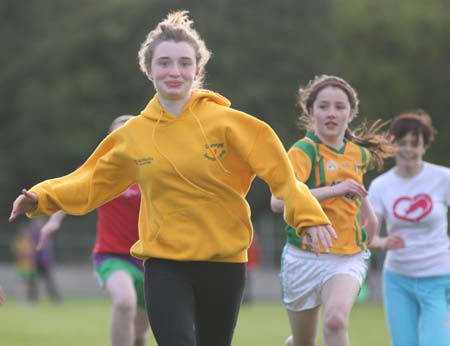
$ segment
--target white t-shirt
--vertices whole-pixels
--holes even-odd
[[[386,221],[388,233],[399,233],[405,238],[406,248],[388,251],[384,265],[386,269],[409,277],[425,277],[450,274],[450,242],[448,234],[448,223],[447,214],[450,203],[450,168],[444,167],[425,162],[422,171],[412,178],[403,178],[399,176],[391,169],[373,180],[369,189],[369,198],[376,214],[382,215]]]

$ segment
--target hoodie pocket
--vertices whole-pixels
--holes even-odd
[[[182,209],[165,215],[162,222],[160,229],[154,241],[157,243],[158,251],[173,259],[184,260],[217,260],[224,259],[235,256],[244,251],[248,248],[251,237],[251,228],[245,224],[241,215],[234,215],[217,199],[213,199],[205,203],[201,203],[188,208]]]

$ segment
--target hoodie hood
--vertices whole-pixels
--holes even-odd
[[[226,107],[230,107],[231,103],[228,99],[218,93],[211,91],[203,89],[197,89],[192,92],[192,95],[189,100],[186,104],[178,117],[175,117],[168,112],[164,109],[159,101],[157,94],[152,98],[145,108],[140,114],[145,117],[154,121],[166,122],[175,120],[184,116],[188,113],[190,113],[185,111],[191,109],[195,111],[196,106],[204,102],[212,102],[218,105]]]

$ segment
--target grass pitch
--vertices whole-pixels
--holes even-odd
[[[11,298],[0,309],[0,345],[21,346],[50,346],[109,345],[109,328],[111,312],[110,301],[106,298],[97,298],[93,299],[67,299],[60,306],[44,301],[38,303],[34,305],[23,305]],[[257,302],[242,306],[233,344],[235,346],[282,346],[285,339],[290,334],[287,315],[281,302]],[[383,313],[382,306],[369,304],[356,304],[352,312],[350,326],[350,340],[352,345],[379,346],[389,346],[388,334]],[[154,339],[150,337],[148,346],[156,346]]]

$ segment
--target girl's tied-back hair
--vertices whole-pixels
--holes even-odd
[[[327,87],[335,87],[341,89],[347,96],[350,104],[351,110],[355,118],[359,110],[359,101],[358,96],[354,88],[347,82],[343,79],[336,76],[326,75],[320,75],[309,81],[306,87],[300,87],[298,91],[298,102],[301,112],[298,123],[300,129],[304,129],[314,132],[314,124],[311,117],[311,110],[319,92]],[[362,145],[371,151],[375,168],[379,171],[383,168],[384,159],[393,155],[393,146],[389,138],[388,132],[382,129],[390,122],[379,119],[369,126],[365,121],[354,130],[347,128],[345,132],[345,138],[356,144]]]
[[[390,135],[392,141],[396,141],[400,139],[406,135],[406,134],[411,133],[415,136],[417,141],[420,135],[422,136],[424,143],[424,147],[429,147],[434,140],[434,138],[436,131],[432,124],[432,120],[429,114],[421,109],[410,111],[410,112],[403,113],[395,117],[392,122],[390,128]]]
[[[204,41],[193,27],[193,20],[190,19],[186,10],[173,12],[168,14],[166,18],[157,25],[156,28],[149,32],[138,53],[139,65],[142,72],[147,75],[156,47],[162,42],[172,41],[173,42],[185,42],[191,45],[195,52],[196,62],[199,72],[193,86],[200,89],[203,84],[205,76],[205,67],[212,53],[208,50]]]

